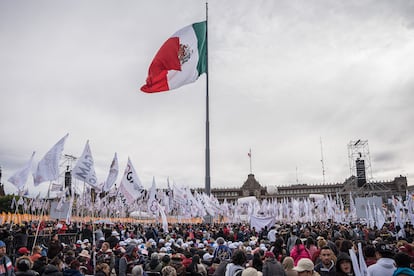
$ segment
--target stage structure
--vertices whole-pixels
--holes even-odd
[[[391,191],[384,185],[378,182],[375,182],[373,177],[370,153],[369,149],[368,140],[359,139],[354,141],[350,141],[348,145],[348,156],[349,160],[350,176],[356,175],[356,187],[355,194],[360,197],[377,195],[382,196],[389,194]]]

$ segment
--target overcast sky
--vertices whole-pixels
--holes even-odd
[[[263,186],[285,185],[297,183],[319,184],[323,182],[321,160],[321,137],[327,182],[342,182],[350,175],[347,144],[352,140],[369,140],[373,178],[379,180],[389,180],[401,174],[407,176],[409,183],[414,174],[414,2],[410,0],[356,0],[310,1],[304,0],[262,1],[234,0],[224,1],[210,0],[208,8],[211,157],[211,187],[240,187],[249,173],[248,150],[252,149],[253,174]],[[145,188],[149,188],[154,175],[158,187],[165,187],[167,176],[181,186],[204,187],[205,167],[205,74],[197,82],[167,93],[145,94],[138,89],[145,83],[149,64],[162,43],[177,30],[192,23],[205,20],[205,1],[186,0],[120,1],[26,1],[0,1],[0,138],[0,162],[7,193],[17,190],[6,180],[27,162],[34,150],[36,163],[61,138],[68,133],[64,154],[81,156],[85,142],[89,139],[99,181],[106,180],[113,154],[117,151],[120,164],[120,179],[129,156]],[[39,187],[45,190],[46,182]]]

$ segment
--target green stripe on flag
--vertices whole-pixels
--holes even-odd
[[[206,21],[202,21],[202,22],[195,23],[192,25],[197,38],[198,43],[198,47],[199,59],[197,66],[198,73],[199,77],[202,73],[206,73],[207,68],[207,59],[206,30]]]

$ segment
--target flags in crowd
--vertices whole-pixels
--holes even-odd
[[[65,141],[69,134],[67,134],[57,142],[45,155],[38,164],[36,172],[34,175],[34,185],[37,186],[41,183],[46,181],[50,181],[57,180],[59,176],[59,163],[60,157],[64,148]]]
[[[118,160],[117,157],[117,153],[115,153],[113,160],[111,164],[108,176],[105,182],[104,181],[103,189],[101,189],[105,192],[108,192],[112,187],[115,183],[118,176],[119,170]]]
[[[99,189],[99,187],[94,167],[94,162],[90,148],[89,143],[89,141],[87,141],[83,152],[81,156],[78,160],[75,166],[72,171],[72,176],[77,179],[83,181],[83,182],[88,184],[92,187],[96,189]]]
[[[144,190],[144,188],[134,168],[130,159],[131,158],[128,158],[128,162],[126,167],[124,173],[122,180],[121,180],[119,192],[123,194],[126,200],[129,204],[131,204],[136,200],[142,197]]]
[[[27,162],[25,166],[12,175],[8,180],[11,183],[16,187],[19,191],[24,189],[24,185],[25,186],[32,168],[33,159],[35,154],[35,152],[33,152],[31,157],[29,161]]]
[[[141,87],[142,92],[152,93],[171,90],[196,81],[200,75],[206,72],[207,68],[207,35],[206,31],[207,25],[206,21],[202,21],[185,27],[179,30],[170,37],[161,47],[156,54],[149,68],[146,84]]]

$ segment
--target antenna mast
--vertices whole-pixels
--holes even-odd
[[[324,159],[323,152],[322,139],[320,136],[320,140],[321,156],[321,160],[322,172],[323,180],[323,184],[325,184],[325,170]]]

